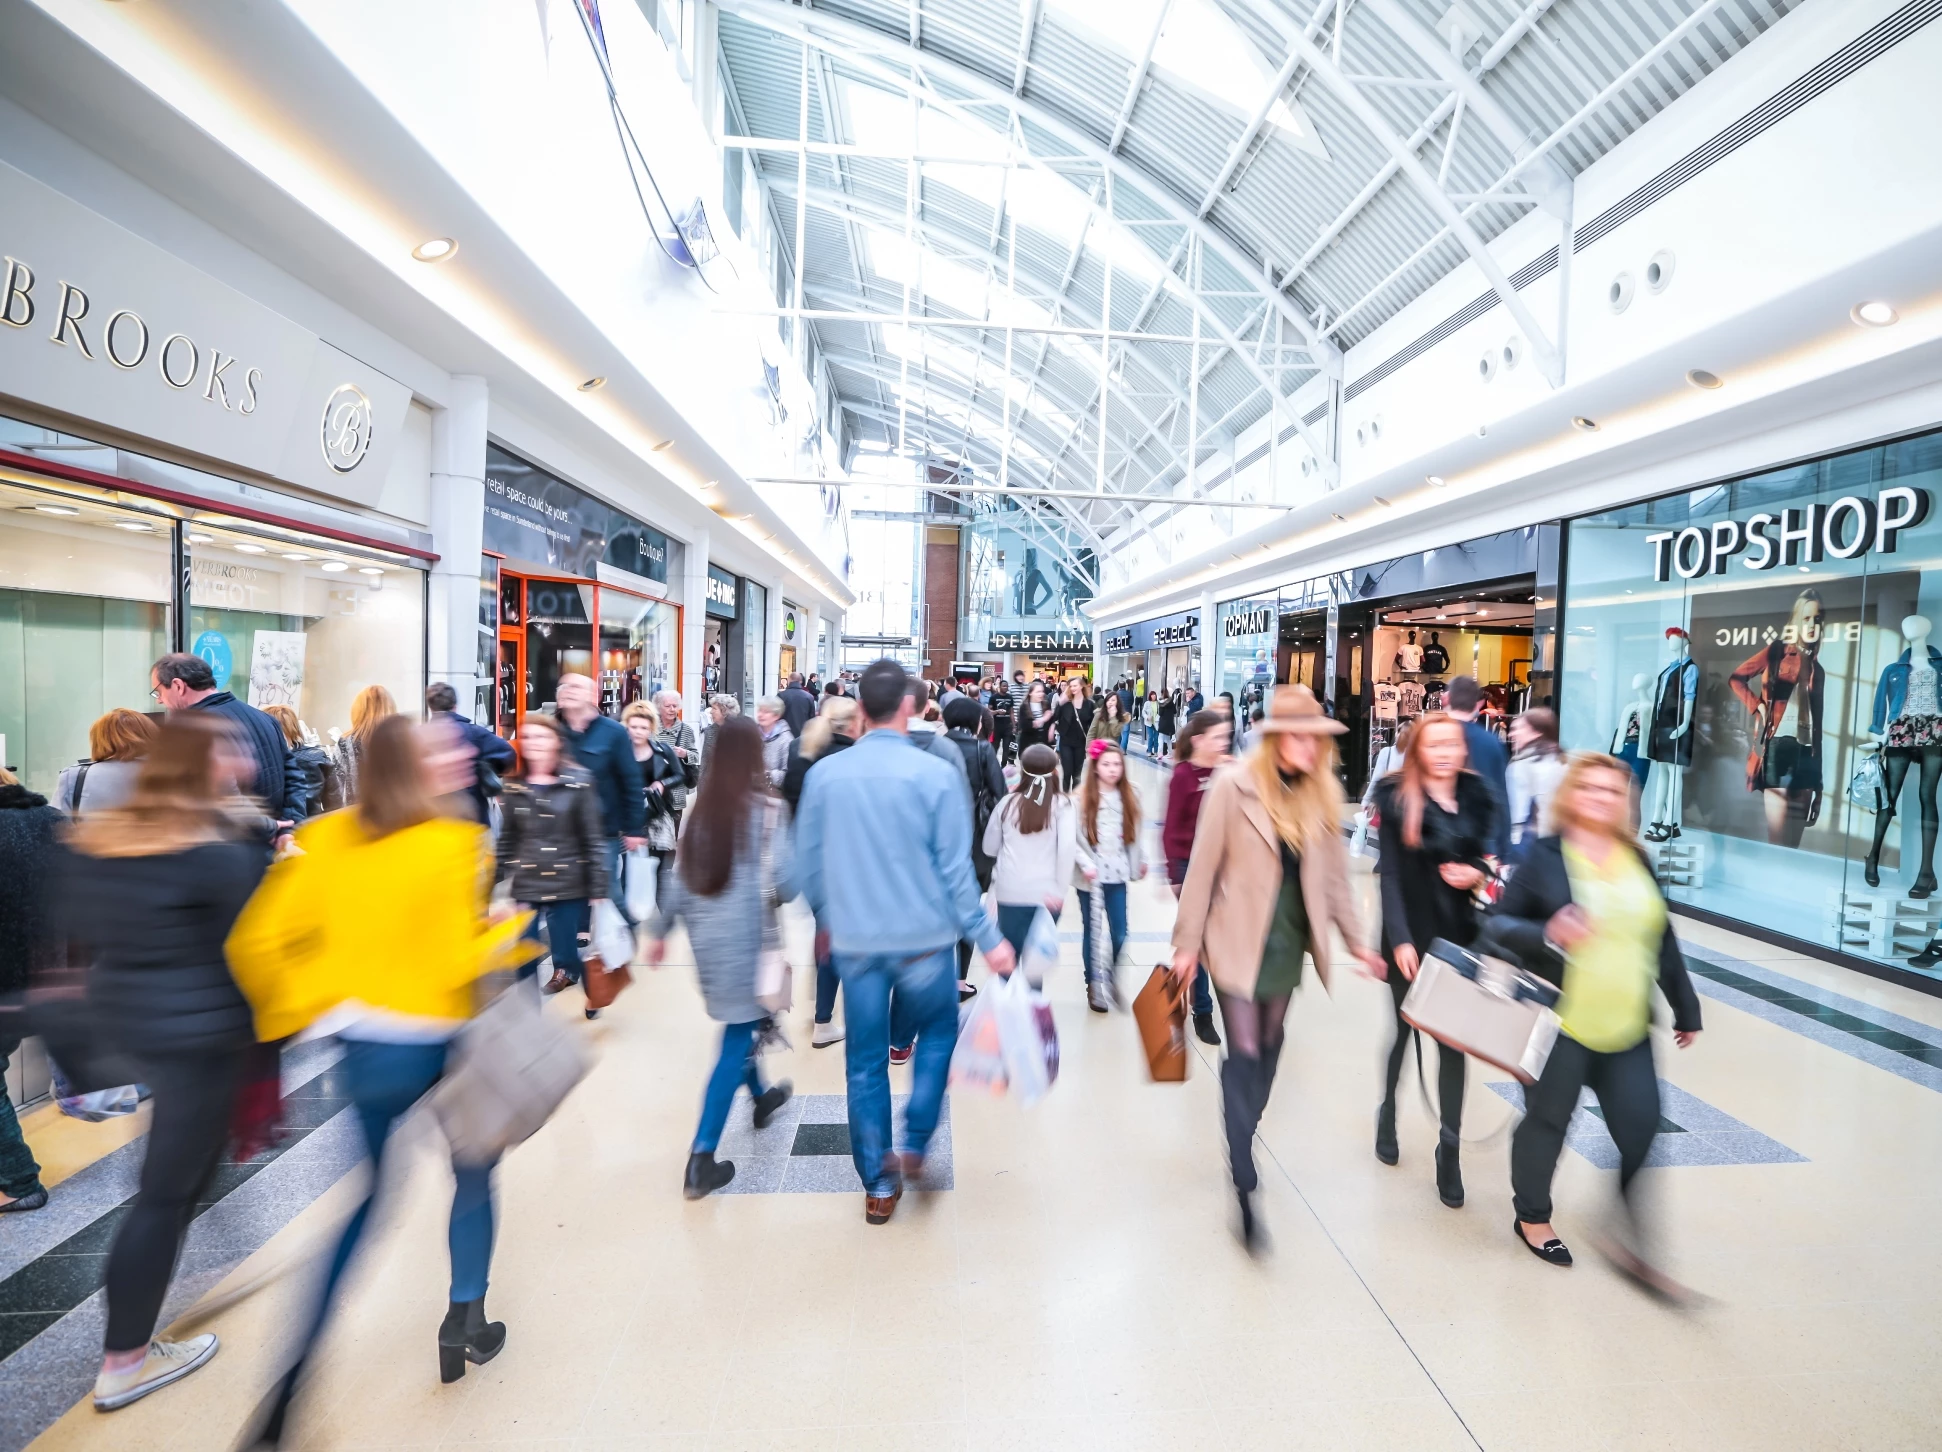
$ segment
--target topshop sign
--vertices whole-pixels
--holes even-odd
[[[1744,522],[1730,519],[1648,535],[1645,542],[1654,548],[1654,580],[1666,583],[1675,572],[1682,580],[1724,574],[1736,556],[1744,568],[1757,571],[1897,552],[1900,534],[1923,524],[1930,514],[1931,502],[1927,489],[1895,485],[1871,496],[1847,495],[1827,504],[1819,503],[1751,514]]]

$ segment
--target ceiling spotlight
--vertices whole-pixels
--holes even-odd
[[[1600,426],[1594,421],[1584,416],[1573,416],[1572,425],[1583,432],[1597,432]]]
[[[281,558],[287,561],[302,562],[309,560],[311,557],[306,554],[298,552],[286,552],[281,554]]]
[[[1443,487],[1447,484],[1443,476],[1431,474],[1426,477],[1427,483],[1435,487]]]
[[[1345,515],[1339,512],[1331,512],[1331,518],[1336,521],[1345,521]]]
[[[1871,327],[1886,327],[1898,321],[1898,314],[1894,307],[1884,301],[1872,300],[1857,304],[1851,311],[1851,320],[1860,325]]]
[[[323,562],[320,566],[321,570],[334,573],[347,571],[348,567],[344,562],[335,560]]]
[[[1393,507],[1391,499],[1381,496],[1373,496],[1374,502],[1383,507]]]
[[[32,507],[37,511],[51,515],[62,516],[77,516],[80,512],[77,508],[61,505],[41,504]]]
[[[1438,620],[1445,620],[1449,617],[1444,613],[1437,613],[1434,618]]]
[[[456,254],[459,244],[451,237],[436,237],[427,240],[414,247],[411,252],[412,257],[420,262],[435,263],[447,260]]]
[[[1722,381],[1718,375],[1704,369],[1693,369],[1686,372],[1685,378],[1689,385],[1703,389],[1719,389],[1722,385]]]
[[[250,543],[238,543],[233,546],[237,551],[249,554],[263,554],[268,552],[264,546]]]
[[[369,566],[359,567],[358,573],[368,576],[375,577],[383,575],[384,571],[380,568]]]
[[[216,537],[205,532],[191,531],[184,536],[190,543],[213,543]]]
[[[651,451],[659,453],[664,451],[671,447],[674,441],[670,438],[662,441],[652,446]],[[715,481],[710,481],[711,487]]]
[[[589,378],[577,385],[578,391],[589,393],[604,387],[607,381],[605,376],[595,376]]]
[[[1485,617],[1489,614],[1488,610],[1481,610],[1481,609],[1476,612],[1479,617]]]

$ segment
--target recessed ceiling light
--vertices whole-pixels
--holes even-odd
[[[1704,369],[1691,369],[1685,375],[1686,381],[1692,386],[1703,389],[1719,389],[1723,384],[1718,375]]]
[[[58,516],[77,516],[80,512],[77,508],[61,505],[41,504],[32,507],[35,511]]]
[[[1381,496],[1373,496],[1375,502],[1379,505],[1385,507],[1392,507],[1392,501],[1385,497]]]
[[[153,526],[147,523],[135,521],[114,521],[114,527],[131,532],[153,532]]]
[[[414,259],[422,262],[435,263],[447,260],[458,252],[458,243],[450,237],[436,237],[426,240],[413,248],[411,254]]]
[[[283,552],[280,557],[288,561],[301,562],[309,560],[311,557],[306,554],[295,552]]]
[[[1443,487],[1447,484],[1443,476],[1436,475],[1432,474],[1425,477],[1427,481],[1432,487]]]
[[[1871,327],[1885,327],[1898,321],[1898,313],[1891,305],[1883,301],[1872,300],[1857,304],[1851,311],[1851,319],[1859,325]]]
[[[238,552],[250,554],[263,554],[267,552],[265,546],[249,543],[238,543],[233,546]]]
[[[670,438],[662,441],[652,446],[651,452],[661,452],[671,447],[674,441]],[[709,481],[708,487],[714,487],[716,481]]]
[[[1572,423],[1575,428],[1587,432],[1598,432],[1599,426],[1596,422],[1585,416],[1574,416]]]
[[[342,561],[331,560],[321,564],[320,569],[326,572],[345,572],[349,567]]]
[[[1331,512],[1331,519],[1338,521],[1345,521],[1345,515],[1339,512]]]
[[[1490,613],[1486,610],[1479,610],[1477,613],[1479,617],[1486,617]]]
[[[368,576],[380,576],[385,572],[380,568],[367,566],[365,567],[359,567],[358,573]]]
[[[1438,620],[1445,620],[1449,617],[1443,613],[1438,613],[1434,618]]]
[[[604,387],[607,381],[606,376],[595,376],[587,379],[578,385],[578,391],[585,392],[592,392]]]
[[[185,537],[190,543],[209,543],[214,542],[215,537],[205,532],[189,531]]]

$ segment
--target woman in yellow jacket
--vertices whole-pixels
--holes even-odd
[[[442,797],[464,791],[472,781],[471,753],[456,731],[441,721],[421,726],[394,715],[375,724],[364,747],[358,804],[311,821],[297,833],[298,852],[272,868],[226,944],[233,974],[252,1005],[258,1037],[267,1041],[306,1031],[335,1033],[345,1049],[336,1071],[344,1077],[373,1163],[372,1190],[382,1181],[384,1152],[395,1125],[442,1076],[450,1043],[474,1011],[474,980],[499,964],[519,923],[488,926],[487,899],[493,863],[488,832],[474,821],[442,814]],[[438,1335],[442,1381],[459,1379],[467,1361],[480,1365],[499,1353],[507,1336],[504,1324],[486,1322],[483,1306],[493,1239],[491,1165],[455,1166],[457,1184],[450,1217],[451,1303]],[[369,1193],[342,1233],[299,1360],[281,1384],[262,1441],[276,1443],[307,1354],[369,1218]]]

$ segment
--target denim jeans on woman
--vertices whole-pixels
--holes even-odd
[[[879,1196],[893,1194],[900,1174],[889,1157],[893,1148],[888,1056],[891,1039],[891,1001],[894,992],[899,1023],[915,1036],[912,1088],[906,1111],[905,1148],[920,1155],[926,1151],[938,1123],[958,1026],[954,944],[918,955],[834,955],[845,998],[848,1111],[853,1161],[868,1194]]]
[[[748,1022],[724,1024],[721,1050],[705,1091],[701,1117],[692,1147],[694,1153],[713,1153],[719,1145],[738,1088],[746,1085],[751,1097],[759,1097],[764,1091],[754,1047],[755,1036],[764,1021],[760,1019]]]
[[[0,1194],[12,1199],[23,1198],[40,1190],[39,1167],[24,1139],[4,1083],[4,1074],[11,1057],[19,1048],[21,1041],[18,1037],[0,1036]]]
[[[1128,935],[1127,902],[1127,883],[1103,883],[1095,889],[1103,895],[1108,937],[1111,951],[1110,963],[1116,964],[1123,949]],[[1078,893],[1083,939],[1083,964],[1087,972],[1091,972],[1094,962],[1094,936],[1091,899],[1093,891],[1081,889]]]
[[[578,982],[584,977],[578,937],[590,927],[591,904],[587,899],[520,905],[535,914],[525,934],[527,939],[547,947],[551,954],[554,968],[565,973],[570,980]],[[523,978],[535,976],[537,969],[536,960],[523,966],[517,975]]]

